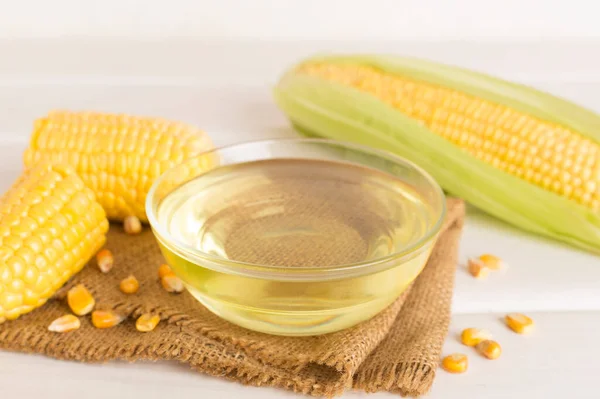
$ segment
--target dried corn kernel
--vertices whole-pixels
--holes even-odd
[[[525,334],[530,333],[534,326],[533,320],[527,316],[519,313],[512,313],[505,316],[505,320],[507,325],[514,331],[520,334]]]
[[[103,249],[97,253],[96,258],[97,263],[98,267],[102,273],[108,273],[112,268],[114,264],[114,259],[113,255],[111,251],[107,249]]]
[[[131,215],[124,218],[123,225],[125,233],[131,235],[135,235],[139,234],[142,230],[142,225],[140,219],[135,216]]]
[[[158,315],[142,314],[136,321],[136,329],[141,332],[148,332],[152,331],[156,327],[160,320],[160,318]]]
[[[174,275],[174,273],[170,267],[170,266],[166,264],[163,264],[159,267],[158,272],[159,278],[163,279],[162,278],[167,275]]]
[[[461,338],[461,342],[465,345],[470,346],[474,346],[485,340],[489,340],[492,338],[492,334],[488,330],[476,328],[468,328],[462,331]]]
[[[494,255],[488,254],[484,254],[479,257],[479,260],[488,268],[493,270],[497,270],[501,269],[505,266],[503,261],[498,257]]]
[[[448,372],[453,373],[463,373],[467,370],[468,366],[468,359],[466,355],[458,353],[456,353],[445,357],[442,361],[442,368]]]
[[[476,278],[485,278],[487,277],[489,273],[489,269],[483,262],[478,259],[469,259],[468,262],[468,270],[470,274]]]
[[[500,345],[496,341],[490,340],[486,340],[479,342],[476,346],[476,350],[482,355],[489,359],[493,360],[498,358],[501,354],[502,350]]]
[[[48,331],[61,333],[65,332],[69,332],[75,330],[79,328],[81,324],[79,318],[71,314],[67,314],[54,320],[48,327]]]
[[[81,316],[85,315],[92,311],[95,305],[95,301],[93,297],[83,284],[80,284],[68,290],[67,299],[68,304],[71,309],[76,315]]]
[[[114,327],[123,321],[126,318],[112,311],[102,311],[98,310],[93,312],[92,313],[92,324],[97,328],[101,329]]]
[[[161,277],[161,283],[164,289],[169,292],[174,293],[179,293],[183,291],[184,287],[182,280],[173,274],[169,274]]]
[[[139,288],[139,283],[135,276],[131,275],[121,281],[119,287],[122,292],[126,294],[133,294],[137,292]]]

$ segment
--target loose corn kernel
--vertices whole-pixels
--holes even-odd
[[[174,273],[170,267],[170,266],[166,264],[162,264],[159,268],[158,271],[158,275],[161,280],[164,276],[169,275],[174,275]]]
[[[528,334],[533,330],[534,324],[533,320],[527,316],[523,314],[517,313],[512,313],[505,316],[505,321],[509,328],[516,332],[520,334]]]
[[[85,315],[92,311],[95,305],[95,301],[93,297],[83,284],[80,284],[68,290],[67,299],[68,304],[71,309],[76,315],[81,316]]]
[[[123,225],[125,233],[131,235],[135,235],[139,234],[142,230],[142,225],[140,219],[135,216],[131,215],[124,218]]]
[[[96,258],[98,267],[102,273],[108,273],[112,268],[114,264],[114,259],[113,255],[111,251],[107,249],[103,249],[97,253]]]
[[[483,262],[478,259],[474,259],[472,258],[468,260],[468,270],[470,274],[476,278],[482,279],[487,277],[489,273],[489,269]]]
[[[494,270],[498,270],[503,268],[505,265],[503,261],[498,257],[494,255],[488,254],[484,254],[479,257],[479,259],[484,265],[490,269]]]
[[[492,338],[492,334],[488,330],[476,328],[468,328],[462,331],[461,338],[461,342],[465,345],[470,346],[474,346],[485,340],[489,340]]]
[[[477,352],[489,359],[493,360],[498,358],[501,354],[502,350],[500,345],[496,341],[490,340],[485,340],[478,343],[475,347]]]
[[[453,373],[464,373],[468,368],[468,359],[466,355],[458,353],[456,353],[445,357],[442,361],[442,368],[448,372]]]
[[[121,291],[126,294],[133,294],[137,292],[139,288],[139,283],[135,276],[131,275],[121,281],[119,286]]]
[[[92,313],[92,323],[95,327],[100,329],[109,328],[113,327],[121,323],[125,318],[125,317],[112,311],[105,311],[97,310]]]
[[[153,330],[157,325],[160,321],[160,317],[158,315],[142,314],[136,321],[136,329],[141,332],[149,332]]]
[[[48,327],[48,331],[61,333],[68,332],[75,330],[79,328],[81,324],[79,318],[71,314],[67,314],[54,320]]]
[[[169,292],[174,293],[180,293],[183,291],[184,287],[182,280],[178,277],[173,274],[169,274],[161,277],[161,283],[164,289]]]

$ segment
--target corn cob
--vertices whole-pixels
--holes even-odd
[[[30,144],[24,155],[24,161],[27,168],[42,160],[67,164],[74,167],[87,186],[93,190],[111,220],[122,220],[128,216],[136,216],[142,221],[147,221],[145,213],[145,201],[146,195],[155,179],[165,171],[187,159],[213,147],[209,137],[198,129],[185,124],[161,119],[99,113],[56,111],[36,121]]]
[[[71,168],[43,163],[24,173],[0,199],[0,322],[13,319],[45,303],[48,298],[74,274],[78,272],[93,255],[105,243],[105,234],[108,229],[108,222],[101,206],[95,201],[93,192],[89,190]]]
[[[309,135],[352,141],[392,151],[422,166],[437,179],[447,192],[459,196],[495,216],[524,229],[594,251],[600,251],[600,117],[576,105],[530,88],[466,70],[425,61],[398,57],[329,56],[304,61],[285,74],[275,89],[275,96],[279,105],[300,132]]]

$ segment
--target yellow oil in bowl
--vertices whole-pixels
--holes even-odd
[[[443,195],[433,184],[427,189],[367,162],[374,154],[349,158],[350,153],[361,154],[358,148],[314,140],[286,140],[245,144],[269,146],[268,156],[227,162],[227,157],[220,156],[215,167],[161,191],[164,195],[152,205],[151,223],[167,261],[184,282],[189,292],[214,313],[240,326],[267,333],[287,335],[315,335],[339,330],[371,318],[395,300],[421,271],[430,253],[443,211]],[[315,151],[297,151],[276,151],[278,144],[287,148],[313,146]],[[398,172],[411,165],[393,168],[394,162],[378,162]],[[422,176],[422,172],[411,166],[410,177]]]

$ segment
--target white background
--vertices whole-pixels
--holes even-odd
[[[0,37],[52,37],[75,36],[159,37],[170,36],[205,38],[209,37],[271,40],[300,39],[360,39],[460,39],[487,38],[504,40],[510,38],[561,39],[568,37],[600,37],[600,25],[597,21],[599,4],[593,0],[357,0],[152,0],[3,0],[0,12]]]
[[[417,56],[468,67],[539,87],[600,111],[600,5],[594,0],[488,0],[343,1],[287,0],[270,1],[118,0],[0,0],[0,192],[7,188],[22,170],[21,157],[34,119],[55,108],[84,109],[162,116],[191,122],[209,131],[218,146],[251,139],[294,136],[286,120],[273,103],[270,90],[283,70],[299,59],[320,51],[390,53]],[[596,398],[600,351],[596,335],[600,324],[600,258],[520,232],[470,208],[462,243],[453,308],[454,314],[445,352],[466,351],[455,339],[461,329],[474,326],[490,328],[505,349],[499,361],[489,362],[472,354],[470,371],[462,377],[440,372],[430,398],[499,398],[523,399]],[[0,384],[3,398],[165,398],[177,391],[178,398],[279,398],[296,396],[272,389],[242,387],[223,380],[200,376],[175,363],[84,365],[27,355],[0,352]],[[474,281],[462,268],[467,258],[482,252],[498,253],[510,264],[509,269],[484,281]],[[498,320],[509,311],[525,311],[537,321],[537,330],[532,337],[516,336]],[[394,395],[378,394],[367,398],[394,398]],[[365,397],[352,392],[347,397]]]

